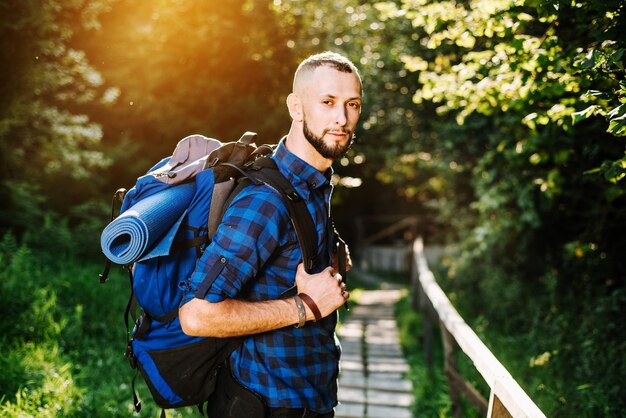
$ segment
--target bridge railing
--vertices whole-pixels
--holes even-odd
[[[387,272],[407,274],[410,270],[412,255],[411,248],[405,244],[397,244],[392,246],[374,245],[369,245],[361,249],[359,256],[359,268],[364,271],[382,271]]]
[[[480,411],[489,418],[500,418],[507,417],[520,418],[524,417],[545,418],[545,416],[519,385],[511,375],[461,317],[437,283],[427,264],[422,238],[417,238],[413,244],[411,278],[414,307],[420,309],[423,314],[423,333],[427,364],[432,367],[432,331],[433,323],[439,323],[444,350],[444,368],[450,390],[450,396],[453,403],[453,416],[462,417],[459,400],[461,393]],[[458,346],[471,360],[490,388],[490,393],[488,401],[469,383],[459,374],[456,365],[456,354]]]

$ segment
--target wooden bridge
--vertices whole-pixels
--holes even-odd
[[[432,365],[433,360],[433,326],[439,325],[441,332],[444,355],[444,370],[446,375],[455,418],[462,417],[460,397],[464,396],[479,412],[489,418],[545,418],[544,414],[522,389],[512,376],[461,317],[437,283],[429,268],[422,238],[417,238],[408,246],[388,246],[380,250],[372,246],[361,250],[361,259],[356,261],[361,267],[384,266],[386,270],[406,272],[410,277],[412,302],[415,309],[419,309],[423,317],[423,330],[415,330],[416,337],[420,334],[424,342],[426,363]],[[344,350],[340,380],[338,418],[398,418],[411,417],[410,406],[413,401],[410,383],[403,377],[408,368],[401,355],[393,312],[393,305],[399,296],[398,288],[375,291],[365,291],[358,306],[338,332]],[[467,355],[490,388],[487,398],[463,378],[456,366],[456,353],[460,349]]]

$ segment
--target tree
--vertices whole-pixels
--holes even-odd
[[[623,355],[623,337],[607,320],[625,307],[623,276],[626,270],[621,253],[624,246],[624,174],[623,110],[624,92],[624,8],[619,2],[593,3],[495,1],[489,2],[411,1],[399,7],[387,6],[386,15],[390,18],[409,19],[420,34],[420,43],[435,53],[434,59],[418,55],[405,56],[407,67],[419,73],[419,86],[415,91],[415,103],[434,103],[438,113],[455,119],[439,128],[440,148],[469,150],[466,141],[478,145],[469,156],[475,201],[471,204],[476,216],[465,236],[464,253],[451,267],[455,277],[476,293],[465,292],[466,297],[500,302],[496,305],[468,303],[474,316],[484,315],[499,332],[533,334],[531,346],[539,354],[547,349],[554,355],[550,369],[561,380],[549,383],[552,399],[569,403],[571,410],[591,415],[617,413],[623,406],[613,390],[621,373],[599,376],[591,370],[606,370],[612,360],[596,353],[604,348],[614,356]],[[589,399],[574,389],[593,385]],[[582,312],[585,318],[582,322],[571,321]],[[573,366],[586,362],[588,369]],[[586,350],[577,348],[585,340]],[[608,123],[594,115],[605,116]]]
[[[611,359],[623,357],[625,335],[611,323],[626,308],[625,286],[626,266],[623,260],[626,220],[624,186],[624,51],[625,11],[621,1],[583,2],[499,0],[487,1],[407,0],[370,3],[347,1],[309,9],[298,2],[283,2],[316,30],[326,34],[317,38],[322,46],[341,49],[361,63],[377,104],[366,112],[362,136],[376,135],[365,157],[385,156],[377,178],[396,184],[408,196],[424,196],[424,206],[435,207],[437,220],[453,229],[448,236],[461,243],[461,252],[450,262],[449,273],[460,304],[469,318],[485,318],[476,324],[492,336],[513,335],[527,339],[526,360],[514,367],[551,414],[614,415],[625,408],[616,390],[624,370],[614,370]],[[552,356],[548,364],[531,361],[545,351]],[[599,376],[594,370],[612,370]]]
[[[0,24],[1,60],[0,77],[3,81],[0,92],[3,98],[0,108],[0,159],[3,169],[0,179],[0,199],[4,202],[0,211],[0,229],[12,228],[21,231],[30,228],[36,229],[42,221],[43,213],[50,209],[54,210],[72,201],[72,186],[90,178],[91,171],[106,166],[108,161],[98,148],[103,129],[83,113],[74,111],[75,106],[102,100],[104,82],[100,73],[91,66],[84,52],[73,48],[69,44],[78,26],[87,29],[97,26],[97,15],[108,5],[109,1],[79,1],[31,0],[2,2],[0,9],[3,18]]]
[[[198,0],[181,2],[172,0],[147,0],[137,1],[119,0],[101,18],[102,30],[92,36],[81,37],[78,41],[107,80],[120,89],[120,98],[113,110],[93,109],[93,115],[105,125],[104,142],[112,148],[125,147],[126,154],[111,172],[116,175],[117,184],[130,181],[151,165],[171,152],[179,140],[192,133],[199,133],[225,140],[236,140],[247,130],[258,132],[260,143],[275,143],[286,130],[289,120],[284,104],[295,64],[284,33],[277,23],[277,18],[266,1],[232,0],[221,2]]]

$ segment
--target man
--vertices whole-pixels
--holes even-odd
[[[329,218],[331,163],[348,151],[352,143],[354,130],[361,112],[362,84],[356,68],[349,60],[338,54],[327,52],[306,58],[298,67],[287,103],[292,122],[288,135],[282,139],[272,157],[277,163],[279,170],[291,183],[304,200],[316,226],[319,246],[318,263],[309,275],[301,264],[301,252],[284,202],[277,192],[264,185],[250,185],[234,199],[203,258],[190,280],[191,290],[181,306],[179,318],[184,331],[190,335],[220,337],[247,336],[240,348],[234,351],[229,360],[230,372],[223,372],[208,413],[211,418],[302,417],[333,418],[337,399],[337,379],[340,350],[334,334],[337,317],[336,311],[350,297],[345,285],[332,265],[328,223]],[[207,275],[217,275],[206,299],[192,298],[194,291]],[[280,297],[296,285],[299,297]]]

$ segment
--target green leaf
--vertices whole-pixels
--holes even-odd
[[[619,62],[624,54],[625,49],[621,48],[619,49],[618,49],[614,52],[608,57],[606,62],[606,66],[609,67],[614,64],[617,64],[618,67],[622,68],[621,63]]]
[[[617,117],[623,116],[626,112],[626,104],[623,104],[613,109],[609,112],[607,113],[607,117],[610,119],[614,119]]]
[[[587,100],[591,97],[604,98],[609,97],[604,92],[596,90],[590,90],[586,92],[581,96],[581,99],[586,100]]]
[[[595,167],[597,168],[590,169],[583,172],[584,175],[597,174],[601,172],[601,168],[599,167]]]
[[[572,114],[573,122],[575,124],[592,116],[599,107],[598,105],[592,105],[580,111],[579,111]]]
[[[616,136],[626,136],[626,115],[622,115],[621,117],[611,120],[609,124],[608,132]]]
[[[609,126],[607,132],[617,136],[626,136],[626,104],[623,104],[611,110],[607,115],[607,119],[609,120]]]
[[[608,167],[604,174],[605,179],[613,183],[617,183],[626,176],[626,158],[624,158],[619,160],[610,162],[605,162]],[[605,164],[602,165],[605,166]]]
[[[590,69],[595,67],[597,60],[600,56],[599,52],[593,49],[591,49],[580,63],[580,67],[583,69]]]
[[[626,136],[626,104],[623,104],[613,109],[607,114],[607,118],[609,121],[609,126],[607,132],[617,136]]]

